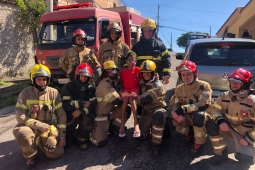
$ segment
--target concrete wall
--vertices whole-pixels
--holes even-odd
[[[254,24],[255,12],[254,8],[255,4],[255,0],[251,0],[245,5],[247,6],[243,7],[241,11],[236,10],[234,14],[229,17],[228,21],[225,22],[222,28],[218,31],[217,36],[217,37],[221,35],[221,34],[224,30],[227,25],[228,27],[228,32],[230,32],[237,35],[235,36],[237,37],[241,37],[244,29],[247,29],[252,37],[255,38],[255,26]]]
[[[33,40],[32,35],[24,25],[24,24],[20,22],[18,15],[18,7],[12,4],[4,3],[0,1],[0,78],[6,77],[27,76],[30,68],[34,65],[34,60],[33,56],[35,51],[33,47]]]

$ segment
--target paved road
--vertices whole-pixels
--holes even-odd
[[[208,158],[212,156],[213,152],[209,140],[206,144],[202,156],[196,159],[189,156],[189,151],[191,146],[184,141],[184,137],[174,132],[171,140],[164,140],[164,141],[161,147],[161,155],[157,157],[152,157],[150,139],[143,142],[135,140],[132,136],[133,128],[133,122],[131,118],[127,123],[128,130],[127,133],[127,140],[120,140],[114,137],[109,137],[108,143],[105,147],[98,148],[91,145],[87,151],[83,152],[79,150],[75,145],[67,149],[65,154],[61,159],[51,160],[45,157],[41,152],[39,155],[36,169],[40,170],[43,169],[55,169],[59,170],[68,169],[78,169],[76,170],[84,169],[95,170],[116,169],[131,170],[129,169],[142,170],[171,169],[180,170],[224,170],[229,169],[242,170],[255,169],[254,165],[250,167],[239,163],[235,160],[233,155],[234,149],[233,147],[229,147],[229,159],[220,166],[219,167],[211,166],[208,162]],[[16,122],[14,115],[9,115],[11,116],[0,117],[0,168],[4,170],[8,169],[11,170],[16,170],[25,169],[25,160],[22,156],[22,153],[12,135],[12,128],[15,126]],[[166,88],[169,89],[175,86],[177,75],[175,70],[175,66],[179,65],[180,61],[175,60],[175,56],[171,52],[172,60],[172,74],[171,81]],[[0,116],[4,113],[5,110],[0,110]],[[232,142],[228,143],[233,146]]]

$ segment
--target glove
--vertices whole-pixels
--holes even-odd
[[[90,101],[90,106],[88,107],[89,113],[93,112],[94,114],[97,104],[97,100],[96,99],[92,101]]]
[[[51,153],[52,151],[53,153],[56,148],[57,143],[57,139],[56,139],[58,136],[58,131],[54,125],[51,125],[49,135],[48,133],[48,137],[45,143],[44,148],[46,151]]]
[[[50,126],[48,124],[44,123],[43,123],[40,121],[33,119],[28,119],[25,124],[27,126],[35,130],[39,130],[41,132],[45,132],[49,130],[50,128]]]

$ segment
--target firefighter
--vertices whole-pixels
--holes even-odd
[[[171,65],[170,56],[163,42],[156,38],[156,29],[157,27],[155,21],[149,18],[142,22],[141,27],[142,31],[142,35],[140,41],[135,44],[132,49],[137,55],[137,66],[140,66],[142,62],[148,59],[153,61],[155,62],[157,67],[157,71],[159,75],[159,78],[162,79],[163,77],[163,83],[168,85],[171,74],[170,75],[171,69],[170,70]]]
[[[140,90],[141,94],[138,98],[138,104],[143,106],[143,112],[140,118],[139,123],[141,134],[140,139],[144,140],[149,134],[151,128],[152,144],[152,151],[155,156],[159,155],[159,147],[162,142],[162,139],[167,116],[168,118],[168,112],[164,109],[166,108],[166,104],[164,99],[166,91],[164,87],[156,74],[156,65],[153,61],[149,60],[145,60],[140,67],[140,71],[142,75],[142,80],[140,83]]]
[[[119,94],[120,88],[120,82],[119,84],[117,80],[118,80],[117,76],[118,70],[116,65],[113,60],[107,60],[103,65],[103,70],[104,68],[102,75],[101,74],[102,79],[99,83],[99,85],[97,86],[95,95],[97,99],[96,116],[95,121],[95,125],[90,135],[90,140],[93,145],[98,146],[102,146],[106,144],[107,142],[108,130],[112,134],[118,136],[121,122],[121,108],[122,102],[121,98]],[[127,119],[130,115],[131,113],[131,109],[129,108],[126,115]]]
[[[197,69],[195,63],[190,61],[186,60],[180,66],[178,70],[178,74],[179,78],[184,82],[176,87],[175,90],[174,95],[171,97],[170,102],[171,115],[172,119],[172,124],[176,132],[186,135],[186,140],[192,142],[194,137],[195,139],[194,144],[191,150],[191,155],[195,157],[199,157],[202,152],[204,143],[206,142],[206,132],[205,125],[208,119],[209,115],[207,112],[205,112],[211,103],[212,90],[209,83],[197,79]]]
[[[30,74],[30,78],[32,82],[31,86],[26,88],[19,94],[17,103],[16,104],[16,119],[18,123],[13,130],[13,134],[18,144],[21,148],[23,152],[23,156],[27,159],[27,168],[34,168],[36,164],[35,163],[35,159],[39,150],[43,151],[47,157],[52,158],[58,158],[64,154],[66,122],[66,114],[62,107],[61,97],[57,90],[48,86],[50,79],[51,75],[50,71],[47,66],[41,64],[37,64],[31,68]]]
[[[208,161],[214,165],[220,165],[224,160],[228,159],[228,153],[225,138],[233,139],[235,144],[236,149],[235,158],[241,162],[246,163],[253,164],[253,160],[255,139],[255,119],[254,115],[255,111],[255,94],[253,90],[251,90],[252,78],[252,74],[248,71],[242,68],[240,68],[235,70],[228,76],[228,80],[230,84],[230,90],[226,92],[219,96],[215,103],[211,106],[211,115],[213,120],[211,122],[207,127],[207,132],[210,138],[210,140],[214,148],[215,155]]]
[[[88,48],[86,48],[87,37],[84,31],[80,29],[77,29],[77,30],[73,32],[72,39],[72,43],[73,47],[70,48],[65,51],[64,52],[60,58],[59,61],[59,66],[60,68],[69,79],[72,80],[74,79],[75,70],[77,66],[81,63],[87,63],[91,65],[93,69],[99,72],[100,72],[100,68],[101,66],[99,62],[98,62],[93,50]]]
[[[92,77],[93,71],[90,65],[83,63],[78,65],[76,69],[75,75],[75,79],[63,86],[61,93],[62,101],[64,110],[66,111],[67,117],[66,140],[66,144],[68,148],[73,142],[73,138],[75,143],[80,149],[84,151],[88,148],[87,142],[89,141],[89,134],[93,127],[95,115],[95,110],[97,102],[95,98],[95,88],[90,85],[89,82]],[[77,124],[79,126],[76,133]]]
[[[105,61],[112,60],[116,63],[118,68],[121,69],[125,63],[124,56],[128,55],[129,49],[128,45],[121,41],[120,39],[122,35],[122,31],[121,28],[118,23],[114,22],[113,22],[109,24],[107,28],[107,36],[108,40],[102,44],[101,45],[99,49],[98,55],[99,61],[102,65]]]

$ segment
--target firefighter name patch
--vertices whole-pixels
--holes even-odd
[[[207,92],[203,92],[202,94],[203,98],[204,98],[208,99],[209,97],[209,93]]]

